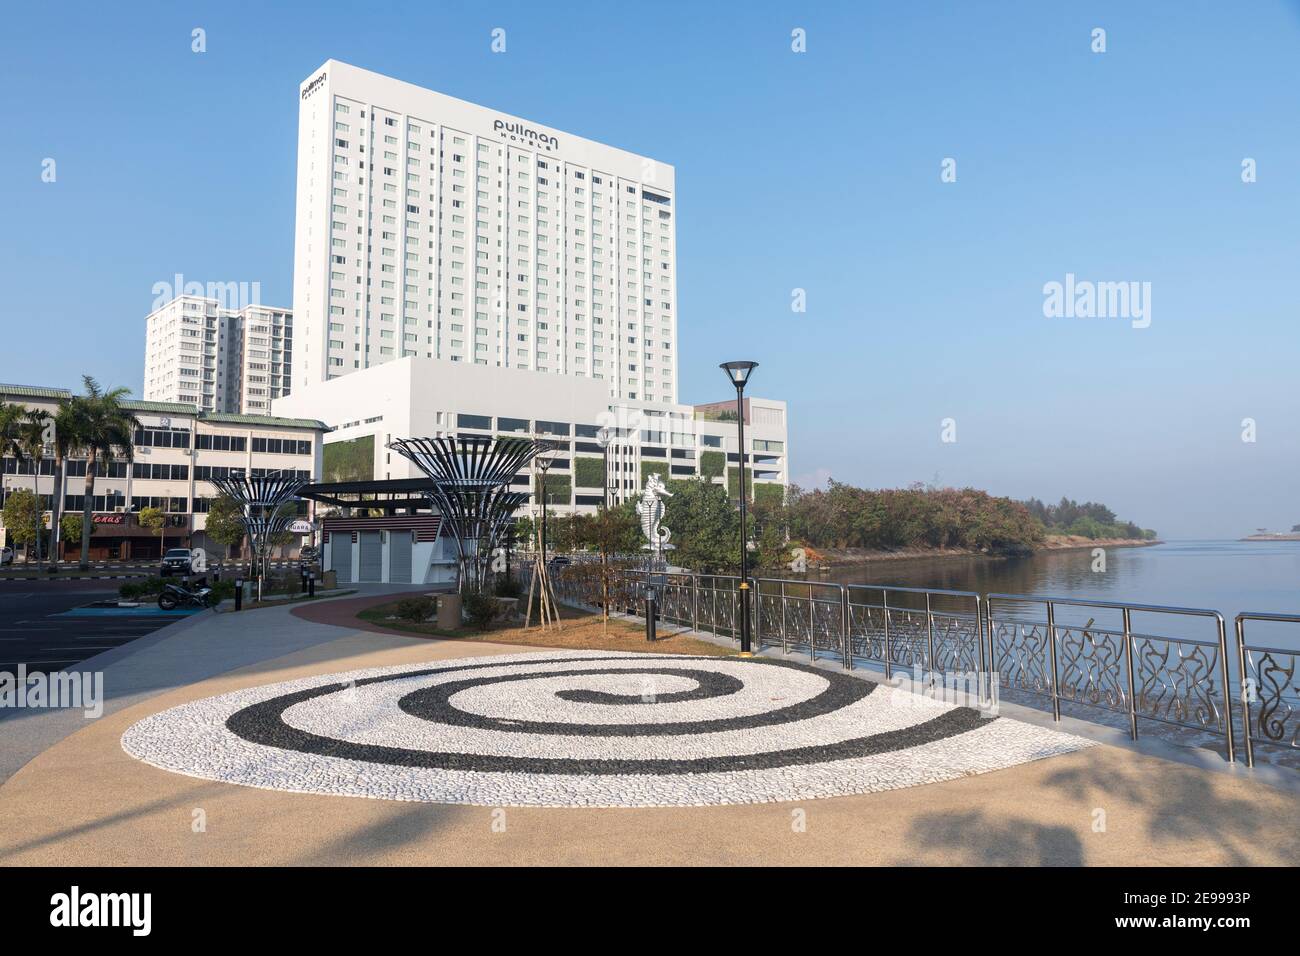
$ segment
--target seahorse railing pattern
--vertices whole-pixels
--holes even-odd
[[[1277,627],[1284,625],[1294,641],[1300,636],[1300,615],[1255,613],[1238,614],[1235,622],[1241,683],[1241,711],[1248,765],[1253,766],[1256,745],[1300,750],[1300,650],[1248,644],[1246,630],[1249,622],[1269,623]]]
[[[1140,721],[1151,720],[1224,737],[1229,760],[1235,757],[1234,729],[1230,716],[1231,697],[1225,626],[1221,613],[1211,610],[1013,595],[988,595],[989,656],[1001,686],[1050,700],[1054,716],[1059,719],[1062,702],[1127,715],[1130,737],[1138,739]],[[1198,618],[1217,633],[1217,641],[1135,631],[1131,624],[1134,613],[1157,620],[1163,630],[1173,617]],[[1085,625],[1059,620],[1060,614],[1106,614],[1121,619],[1122,629],[1095,626],[1092,616]]]
[[[847,618],[850,635],[851,658],[879,665],[890,675],[896,667],[912,671],[918,667],[943,674],[984,672],[980,598],[975,593],[866,586],[850,586],[847,595]],[[956,607],[935,606],[939,601]]]
[[[990,652],[991,669],[1002,687],[1051,698],[1052,684],[1048,646],[1047,625],[997,621],[990,620]]]
[[[1123,713],[1128,713],[1128,697],[1125,678],[1125,637],[1123,633],[1092,627],[1058,626],[1056,627],[1061,699]]]
[[[752,584],[757,613],[756,637],[760,646],[781,646],[784,652],[806,650],[813,658],[830,653],[843,657],[844,648],[844,590],[841,586],[811,582],[791,582],[760,579]]]
[[[693,589],[690,575],[666,575],[659,586],[659,612],[661,620],[674,624],[690,627],[694,626],[692,613],[693,605]]]
[[[1219,646],[1206,642],[1196,642],[1135,634],[1132,638],[1135,676],[1135,708],[1138,716],[1221,734],[1225,732],[1230,695]]]

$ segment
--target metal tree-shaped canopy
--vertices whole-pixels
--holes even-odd
[[[265,560],[274,539],[287,530],[296,516],[285,512],[283,506],[296,498],[300,490],[309,482],[305,479],[274,472],[263,476],[234,475],[226,477],[214,477],[210,480],[220,493],[237,502],[241,508],[239,519],[249,537],[252,551],[260,572],[264,569]]]
[[[527,501],[529,493],[510,490],[514,478],[539,455],[555,450],[555,443],[543,439],[521,438],[492,439],[483,435],[439,438],[408,438],[390,442],[387,447],[401,454],[431,479],[432,489],[427,494],[440,513],[457,546],[460,568],[460,586],[482,587],[485,583],[488,563],[515,511]]]

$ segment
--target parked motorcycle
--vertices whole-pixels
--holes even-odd
[[[179,607],[190,607],[207,608],[211,605],[210,597],[213,589],[206,587],[198,587],[191,590],[175,584],[166,584],[158,599],[158,607],[165,611],[173,610]]]

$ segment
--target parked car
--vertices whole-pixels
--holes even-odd
[[[13,549],[9,547],[0,548],[0,566],[12,564],[15,556],[15,553]]]
[[[569,565],[573,562],[568,556],[562,555],[557,555],[549,558],[549,564],[553,567],[564,567]]]
[[[299,556],[299,561],[307,563],[313,562],[319,559],[318,550],[312,546],[305,546],[300,549]]]
[[[188,549],[182,548],[168,549],[163,558],[160,567],[160,576],[165,577],[175,574],[188,575],[193,573],[192,562],[192,552]]]

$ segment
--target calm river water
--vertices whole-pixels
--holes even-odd
[[[1173,541],[1149,547],[1107,549],[1105,572],[1092,571],[1092,551],[1045,552],[1024,558],[960,558],[887,560],[810,576],[814,580],[1048,596],[1217,609],[1227,618],[1230,642],[1233,617],[1241,610],[1300,614],[1300,541],[1252,542],[1208,541]],[[1300,647],[1300,625],[1262,625],[1274,646]]]

